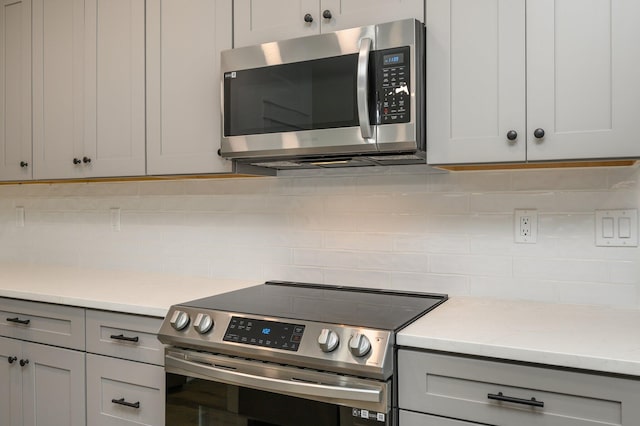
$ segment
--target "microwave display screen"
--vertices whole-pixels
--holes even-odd
[[[403,64],[404,62],[404,54],[402,53],[397,53],[395,54],[384,55],[383,58],[383,65],[387,66],[388,65],[396,65]]]
[[[356,102],[357,82],[356,74],[358,54],[351,54],[334,57],[228,72],[224,76],[224,136],[235,136],[284,132],[288,132],[358,126],[359,121]]]

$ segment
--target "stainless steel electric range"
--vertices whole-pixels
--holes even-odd
[[[303,426],[396,425],[394,377],[396,369],[395,337],[397,332],[446,300],[447,295],[272,281],[260,285],[172,306],[160,329],[159,339],[166,344],[165,363],[167,378],[166,425],[192,425]]]

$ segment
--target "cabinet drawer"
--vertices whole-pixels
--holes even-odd
[[[453,420],[451,419],[424,414],[400,410],[399,417],[399,425],[402,426],[478,426],[478,423],[471,423],[463,421]]]
[[[437,415],[500,426],[560,426],[631,425],[640,420],[640,381],[571,371],[415,351],[401,350],[399,354],[399,404],[401,408]]]
[[[165,375],[163,367],[91,354],[87,354],[87,426],[134,425],[142,425],[163,426],[165,414]]]
[[[158,318],[91,310],[87,310],[87,352],[105,355],[137,361],[160,365],[164,365],[164,346],[158,341],[157,336],[162,320]]]
[[[85,320],[84,309],[80,308],[5,298],[0,298],[0,335],[30,341],[79,350],[85,350]]]

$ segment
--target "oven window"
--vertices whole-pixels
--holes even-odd
[[[356,100],[357,80],[357,54],[271,66],[224,74],[224,130],[225,136],[233,136],[359,126]]]
[[[166,425],[171,426],[326,426],[340,426],[340,406],[241,387],[210,381],[167,374]]]

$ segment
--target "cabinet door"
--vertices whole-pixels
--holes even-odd
[[[0,180],[23,180],[32,178],[31,102],[31,0],[1,0],[0,7]]]
[[[434,164],[503,162],[525,162],[526,151],[525,102],[525,0],[426,0],[427,54],[427,162]],[[515,140],[509,140],[507,136],[511,130],[517,133]]]
[[[147,173],[152,175],[163,174],[183,174],[229,172],[233,164],[216,154],[220,146],[221,128],[220,81],[220,51],[231,47],[232,25],[232,0],[147,0]]]
[[[234,0],[234,38],[233,43],[234,47],[239,47],[315,34],[320,33],[320,25],[324,20],[321,15],[319,0]],[[312,18],[312,22],[306,22],[304,17],[308,14]]]
[[[84,0],[33,0],[32,6],[33,90],[33,125],[34,179],[81,177],[85,174],[83,163],[73,165],[73,159],[81,154],[84,131],[83,87],[84,83],[83,41],[84,33]]]
[[[424,0],[321,0],[320,16],[322,19],[321,32],[327,32],[387,22],[404,19],[411,18],[424,22]],[[330,20],[323,17],[325,11],[329,11],[331,16]]]
[[[402,410],[399,410],[399,424],[403,426],[480,426],[480,424],[461,421],[456,420],[443,417],[440,417]]]
[[[86,15],[85,44],[86,65],[85,72],[85,135],[82,155],[92,160],[85,167],[86,175],[91,177],[145,175],[145,167],[145,0],[85,0]]]
[[[81,352],[32,343],[23,343],[23,358],[30,362],[22,368],[23,378],[23,396],[24,426],[80,426],[85,424],[85,353]]]
[[[640,49],[637,44],[640,39],[640,2],[633,0],[538,0],[527,2],[527,24],[528,160],[582,159],[589,158],[634,157],[640,156],[640,145],[636,131],[640,110],[640,81]],[[535,129],[544,129],[544,137],[539,139],[533,136]]]
[[[165,373],[163,367],[91,354],[87,354],[87,426],[105,426],[144,425],[163,426],[165,422]]]
[[[21,358],[21,342],[16,340],[5,338],[0,338],[0,396],[0,426],[18,426],[22,425],[22,373],[19,361]]]

